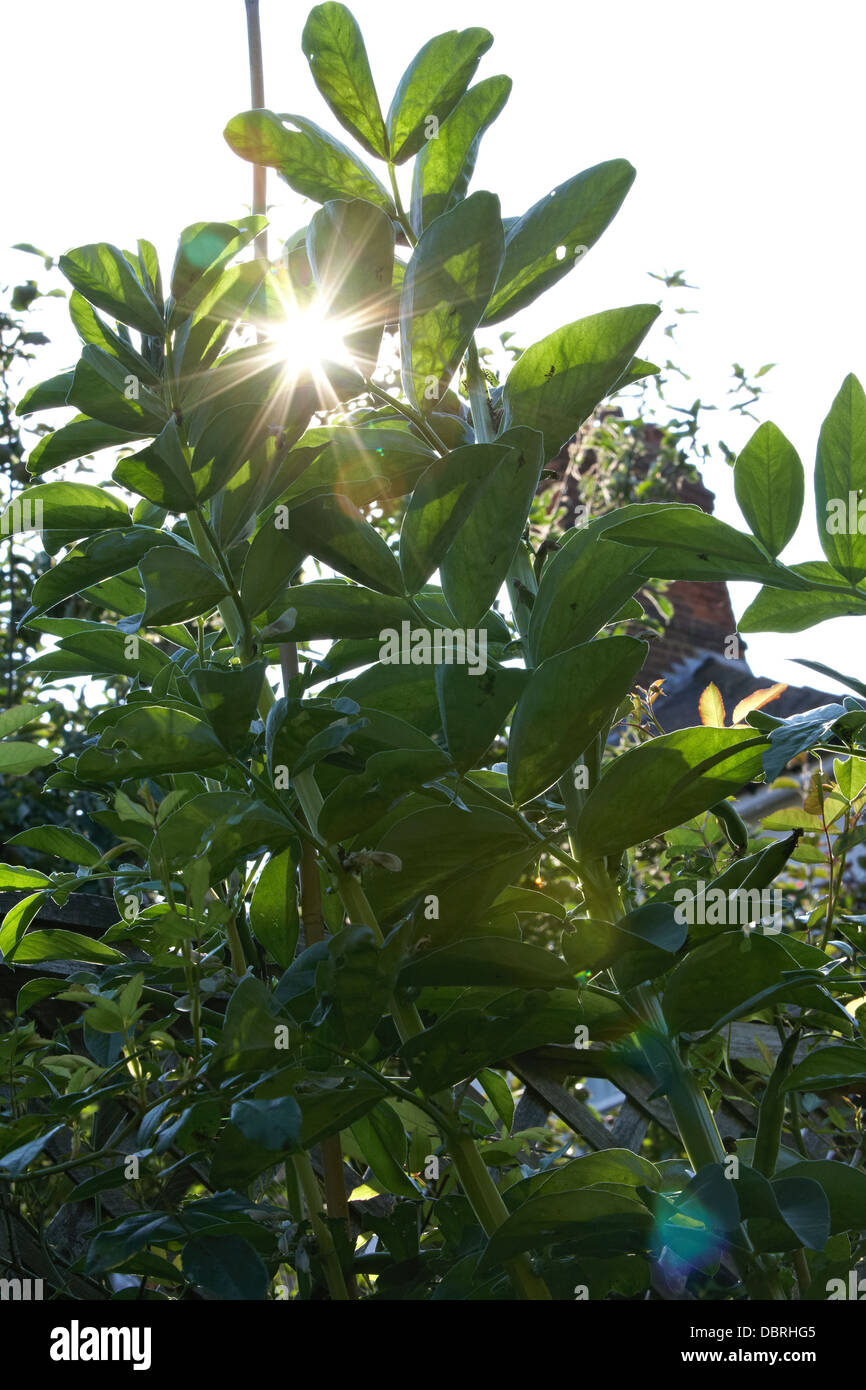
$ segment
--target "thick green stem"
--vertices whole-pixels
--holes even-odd
[[[291,1161],[296,1173],[323,1261],[328,1288],[332,1299],[344,1301],[350,1297],[331,1232],[324,1215],[324,1208],[318,1183],[307,1153],[292,1155]]]
[[[471,1136],[463,1132],[455,1131],[447,1137],[462,1188],[488,1237],[492,1236],[505,1220],[509,1213]],[[549,1301],[551,1296],[546,1284],[534,1271],[527,1256],[521,1255],[504,1263],[515,1288],[522,1298],[533,1301]]]

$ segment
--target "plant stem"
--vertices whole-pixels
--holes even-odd
[[[291,1160],[299,1182],[322,1257],[328,1288],[332,1299],[346,1301],[349,1296],[343,1272],[334,1243],[332,1233],[325,1218],[322,1199],[317,1180],[308,1155],[304,1152],[293,1155]]]
[[[398,183],[394,164],[389,160],[388,165],[389,178],[394,198],[394,203],[398,220],[406,236],[409,246],[414,247],[417,243],[417,239],[414,234],[412,227],[403,205]]]
[[[245,0],[248,43],[251,101],[252,108],[261,109],[265,106],[262,45],[259,8],[259,0]],[[253,167],[253,192],[252,211],[254,215],[264,215],[266,211],[266,191],[267,167],[256,163]],[[256,237],[254,245],[257,258],[267,260],[267,230],[263,229]]]
[[[400,400],[381,388],[374,385],[371,381],[367,380],[366,385],[369,394],[395,410],[416,426],[427,441],[442,456],[449,452],[448,447],[435,432],[422,415],[406,402]]]
[[[469,395],[473,427],[477,441],[483,443],[492,442],[495,437],[486,383],[481,368],[477,347],[473,338],[467,350],[465,362],[466,366],[467,386]]]
[[[471,1136],[456,1130],[447,1137],[462,1188],[488,1237],[492,1236],[506,1219],[509,1213],[480,1153]],[[534,1301],[549,1301],[551,1296],[545,1282],[536,1275],[527,1256],[522,1255],[503,1262],[516,1289],[524,1299]]]

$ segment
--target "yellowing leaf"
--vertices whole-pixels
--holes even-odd
[[[756,690],[739,702],[734,709],[732,717],[732,725],[735,726],[744,721],[747,715],[754,710],[760,709],[779,697],[788,687],[786,683],[777,683],[770,687]]]
[[[699,712],[702,725],[707,726],[721,728],[725,726],[726,710],[720,691],[714,683],[710,683],[701,694],[699,702]]]

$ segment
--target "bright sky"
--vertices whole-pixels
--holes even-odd
[[[483,25],[496,36],[478,76],[506,72],[515,80],[510,102],[484,139],[473,186],[500,192],[505,215],[520,214],[558,182],[602,160],[623,155],[636,166],[638,178],[617,220],[576,271],[512,322],[522,346],[587,313],[658,297],[647,272],[685,269],[700,315],[683,319],[676,359],[694,378],[681,397],[722,402],[734,359],[751,371],[775,361],[759,408],[793,440],[811,477],[819,425],[848,370],[866,380],[862,57],[866,35],[866,9],[856,0],[726,0],[726,4],[675,0],[620,0],[614,7],[563,0],[441,0],[353,1],[385,110],[406,63],[430,36],[450,28]],[[4,6],[0,23],[6,119],[5,195],[0,212],[0,285],[35,275],[39,263],[6,248],[27,240],[55,254],[86,241],[152,239],[169,265],[178,231],[190,221],[239,216],[249,203],[251,167],[232,155],[220,134],[228,118],[249,106],[244,0],[148,0],[146,6],[109,0],[40,0],[39,4]],[[314,87],[299,41],[308,4],[261,0],[267,104],[308,116],[348,141]],[[756,673],[798,683],[824,683],[785,659],[794,653],[866,677],[862,621],[848,618],[797,635],[750,635],[748,656]],[[276,228],[285,235],[306,223],[313,210],[272,174],[268,186]],[[730,471],[720,455],[703,474],[723,517],[740,525]],[[806,517],[785,558],[794,561],[821,557],[809,488]],[[68,323],[51,323],[56,347],[41,376],[73,360],[77,342]],[[708,436],[739,448],[752,426],[718,414]],[[645,343],[645,355],[663,361],[670,347],[660,332]],[[732,595],[740,614],[755,589],[739,584]]]

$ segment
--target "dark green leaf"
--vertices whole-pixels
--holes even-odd
[[[489,662],[486,672],[476,673],[466,665],[440,664],[436,670],[436,686],[442,722],[449,753],[460,771],[464,772],[480,759],[501,730],[509,713],[525,688],[530,673],[521,668],[502,666]]]
[[[491,193],[477,192],[434,221],[421,236],[405,272],[400,306],[401,344],[401,368],[404,391],[414,406],[429,413],[444,395],[490,299],[504,256],[499,200]]]
[[[866,492],[866,394],[857,378],[850,374],[845,380],[822,426],[818,444],[814,479],[817,522],[822,548],[832,568],[856,584],[866,575],[866,510],[860,502]]]
[[[583,854],[598,858],[621,852],[692,818],[722,799],[739,792],[745,784],[761,774],[763,743],[751,729],[740,730],[703,727],[681,729],[654,739],[615,758],[588,796],[579,823],[579,837]]]
[[[32,475],[39,476],[69,461],[83,457],[109,447],[128,446],[153,433],[142,425],[136,428],[120,428],[80,414],[67,424],[42,438],[33,449],[28,459],[27,468]]]
[[[455,985],[518,986],[528,989],[548,989],[571,986],[573,978],[571,968],[549,950],[497,936],[478,936],[415,954],[401,969],[400,980],[403,985]]]
[[[138,379],[136,375],[101,348],[88,344],[84,348],[75,370],[68,401],[88,416],[130,432],[151,435],[159,434],[166,422],[169,413],[162,399]]]
[[[801,516],[804,497],[804,476],[802,464],[796,451],[781,431],[770,421],[759,426],[737,458],[734,475],[736,497],[748,525],[773,556],[777,556],[785,547],[796,531]]]
[[[297,866],[291,850],[287,849],[270,857],[257,882],[249,908],[250,926],[256,938],[281,967],[287,968],[294,957],[299,931],[299,918],[297,898]]]
[[[525,307],[569,272],[583,255],[598,239],[617,213],[634,180],[635,172],[627,160],[617,159],[594,166],[558,186],[509,227],[506,238],[504,265],[485,317],[485,323],[496,323]]]
[[[632,571],[640,554],[610,543],[594,522],[567,533],[564,543],[544,568],[532,609],[529,631],[529,642],[535,662],[541,662],[557,653],[587,641],[618,613],[624,604],[643,584],[642,577]]]
[[[439,216],[453,208],[465,195],[474,170],[482,135],[502,110],[510,94],[512,83],[507,76],[494,76],[483,81],[468,90],[446,120],[440,124],[437,135],[426,141],[414,164],[410,214],[413,227],[418,235]]]
[[[165,329],[163,317],[151,295],[143,286],[130,263],[117,248],[106,243],[81,246],[61,256],[58,263],[60,270],[88,302],[109,313],[112,317],[137,329],[147,335],[162,337]]]
[[[418,592],[444,559],[453,538],[508,451],[507,445],[501,442],[496,444],[472,444],[461,447],[434,462],[419,479],[404,515],[400,536],[400,561],[408,593]]]
[[[239,1236],[227,1233],[219,1235],[202,1235],[188,1241],[183,1250],[182,1261],[183,1272],[191,1283],[199,1285],[220,1300],[250,1300],[261,1301],[265,1299],[270,1281],[266,1266],[257,1251],[245,1240]]]
[[[395,164],[401,164],[420,150],[426,138],[435,138],[435,132],[464,94],[474,75],[481,57],[493,43],[493,36],[483,28],[471,28],[463,31],[453,30],[431,39],[416,55],[402,76],[387,116],[390,157]]]
[[[648,644],[626,636],[616,636],[585,643],[547,659],[534,669],[514,713],[508,745],[509,785],[515,804],[523,804],[546,790],[571,766],[597,734],[609,726],[617,707],[631,688],[648,652]]]
[[[540,430],[544,436],[544,461],[550,461],[622,376],[660,310],[657,305],[638,305],[599,313],[563,327],[526,350],[512,368],[503,393],[503,429],[519,425]]]
[[[378,530],[368,523],[352,501],[342,496],[316,498],[293,510],[290,516],[290,537],[299,546],[303,544],[312,555],[339,572],[371,589],[387,594],[403,595],[403,580],[396,556]]]
[[[492,469],[487,483],[476,498],[469,515],[457,532],[441,565],[442,586],[448,605],[460,624],[472,628],[495,600],[520,542],[543,465],[541,436],[533,430],[516,428],[500,436],[496,443],[509,446],[508,454]]]

